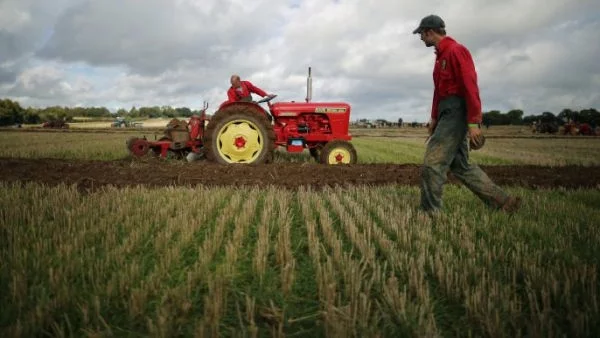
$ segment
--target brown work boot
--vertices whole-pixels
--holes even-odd
[[[510,196],[506,201],[500,208],[500,210],[501,210],[508,213],[512,213],[517,211],[520,207],[522,202],[520,197],[514,197]]]

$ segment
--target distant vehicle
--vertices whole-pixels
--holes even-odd
[[[65,129],[68,129],[70,125],[63,120],[51,120],[53,121],[48,121],[42,124],[42,128]]]
[[[559,132],[559,124],[558,120],[554,115],[547,113],[543,113],[541,119],[533,123],[532,128],[533,133],[542,133],[555,134]]]
[[[139,122],[135,122],[128,120],[127,120],[122,117],[118,117],[111,125],[111,127],[116,128],[138,128],[142,127],[143,123]]]

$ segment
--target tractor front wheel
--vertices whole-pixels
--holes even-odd
[[[206,156],[208,160],[223,164],[258,164],[271,162],[275,145],[275,134],[273,129],[265,115],[247,106],[236,106],[234,105],[217,112],[208,125],[206,130],[204,146],[206,149]]]
[[[324,146],[320,152],[320,163],[332,165],[337,164],[353,164],[357,163],[357,154],[355,149],[351,143],[346,141],[339,140],[329,142]]]

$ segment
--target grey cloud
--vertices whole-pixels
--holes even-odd
[[[15,83],[8,92],[9,95],[21,98],[28,102],[30,98],[46,102],[51,102],[57,98],[70,103],[77,102],[80,97],[89,95],[93,89],[93,85],[84,79],[80,78],[70,79],[66,79],[64,73],[59,69],[54,66],[39,66],[27,70],[19,75]]]
[[[29,102],[61,104],[78,103],[100,105],[110,102],[125,107],[144,105],[191,105],[208,99],[213,109],[225,99],[230,74],[237,73],[283,100],[304,100],[306,67],[313,66],[316,100],[344,100],[354,105],[353,118],[386,118],[425,121],[429,116],[433,86],[431,73],[435,56],[432,48],[426,48],[412,31],[423,16],[433,13],[441,15],[447,23],[449,34],[467,46],[474,56],[479,76],[484,110],[520,108],[527,113],[600,104],[597,91],[600,77],[596,56],[600,54],[599,44],[592,40],[598,30],[600,2],[588,0],[573,2],[549,0],[542,5],[532,0],[491,1],[459,0],[449,3],[438,0],[429,2],[369,0],[302,0],[251,1],[241,5],[236,2],[212,0],[109,0],[105,1],[61,0],[55,8],[48,2],[7,0],[37,24],[24,24],[9,31],[0,29],[0,46],[18,44],[1,56],[22,62],[7,66],[0,63],[0,80],[13,85],[0,87],[0,94],[24,98]],[[75,62],[86,64],[97,74],[108,71],[105,77],[69,73],[68,66]],[[40,64],[56,69],[52,78],[44,77],[42,71],[32,72]],[[25,78],[36,85],[25,86]],[[42,15],[51,8],[53,16]]]
[[[18,73],[10,69],[6,69],[2,67],[0,67],[0,85],[13,83],[16,79]]]
[[[212,67],[221,67],[231,61],[231,54],[242,48],[246,48],[269,37],[269,28],[278,22],[270,18],[276,17],[280,6],[277,1],[268,2],[264,1],[252,6],[241,6],[235,3],[213,0],[206,0],[201,2],[153,0],[137,1],[106,0],[108,1],[89,1],[73,7],[63,14],[54,28],[54,34],[45,47],[37,53],[39,57],[55,59],[67,62],[84,61],[92,65],[125,65],[135,72],[157,74],[177,66],[181,62],[191,61],[195,66]]]
[[[3,0],[0,4],[0,60],[4,61],[18,59],[31,53],[42,43],[49,29],[54,23],[57,17],[63,9],[71,4],[77,3],[80,0],[59,0],[47,1],[25,0]]]

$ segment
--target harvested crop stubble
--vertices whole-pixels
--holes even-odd
[[[232,187],[101,188],[93,193],[81,193],[75,185],[44,186],[37,183],[0,183],[0,288],[8,291],[0,293],[0,336],[120,336],[124,335],[239,336],[416,336],[564,336],[591,337],[600,335],[598,265],[600,261],[600,232],[593,220],[600,219],[600,192],[596,189],[536,191],[509,187],[510,193],[523,197],[523,208],[513,216],[487,210],[467,189],[450,186],[445,190],[447,214],[424,222],[416,211],[418,188],[393,186],[283,190],[272,186],[242,190]]]

